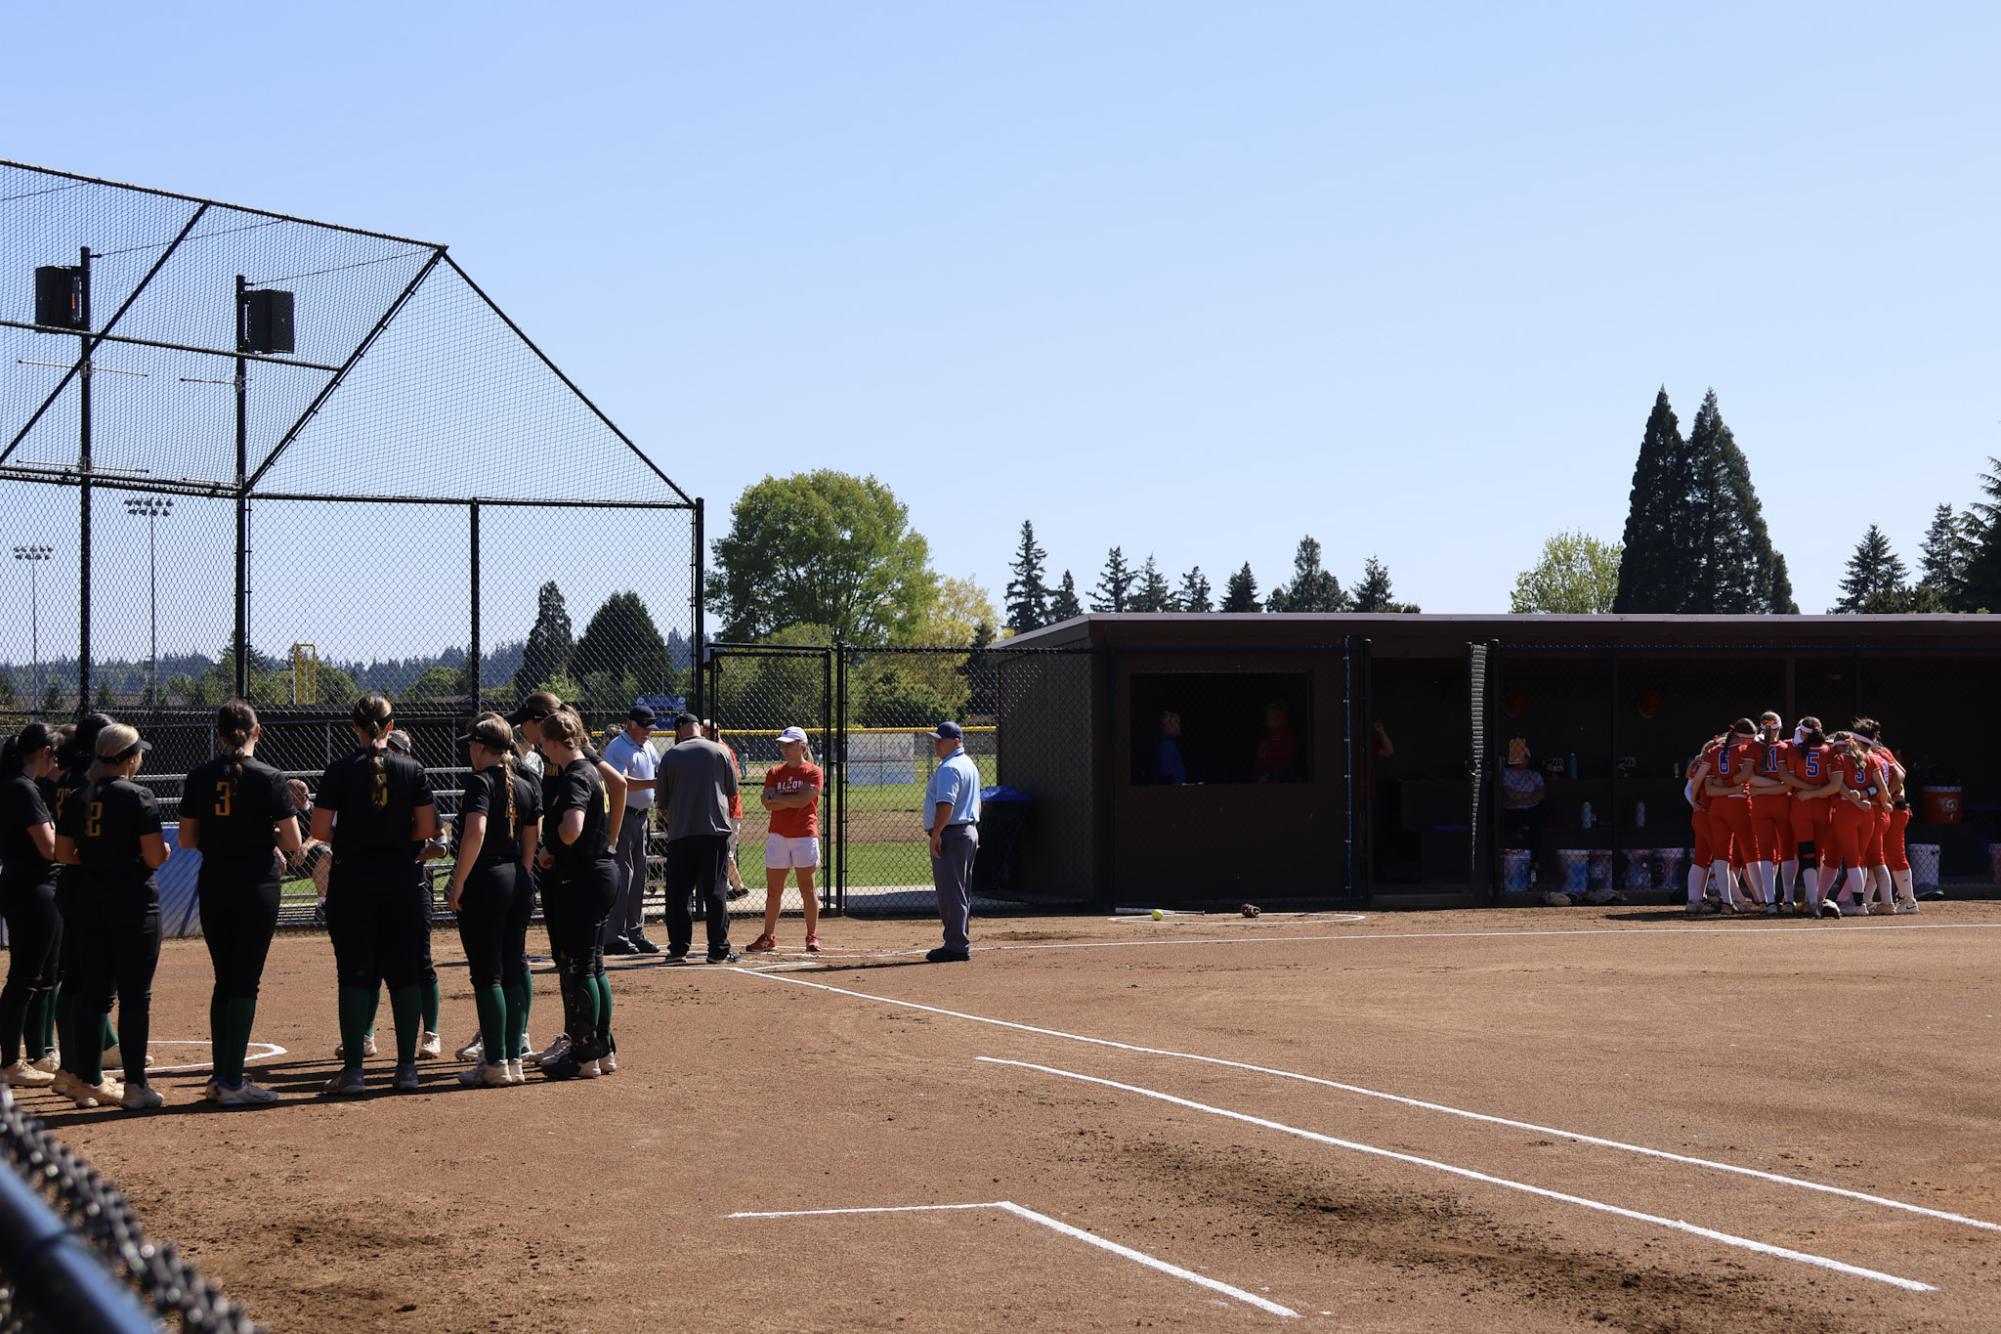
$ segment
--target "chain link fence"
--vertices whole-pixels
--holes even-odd
[[[976,911],[1087,904],[1095,896],[1089,848],[1094,755],[1090,737],[1076,721],[1090,716],[1091,655],[1057,650],[1008,650],[1004,644],[938,648],[859,649],[853,646],[721,645],[711,649],[708,691],[716,720],[744,766],[745,816],[740,863],[761,912],[762,850],[769,819],[756,802],[765,772],[780,761],[777,734],[790,725],[806,730],[828,775],[820,816],[824,893],[830,908],[853,915],[927,913],[935,909],[925,818],[925,790],[939,762],[927,733],[947,719],[959,722],[988,796],[975,875]],[[797,907],[796,891],[787,890],[786,910]]]
[[[0,629],[0,708],[59,719],[89,706],[163,728],[240,693],[262,708],[341,713],[364,691],[382,691],[406,718],[419,706],[464,717],[545,686],[591,710],[622,713],[639,696],[677,697],[693,690],[701,621],[702,509],[624,435],[439,245],[0,161],[0,546],[16,616]]]

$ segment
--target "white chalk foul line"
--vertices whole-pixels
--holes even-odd
[[[1429,1159],[1327,1135],[1237,1111],[1208,1105],[1159,1091],[1033,1063],[981,1056],[976,1061],[1028,1070],[1124,1092],[1335,1147],[1439,1171],[1462,1178],[1708,1239],[1725,1245],[1918,1292],[1936,1291],[1932,1285],[1820,1256],[1785,1248],[1678,1220],[1650,1214]]]
[[[1197,1273],[1120,1244],[1007,1200],[981,1203],[778,1211],[742,1212],[727,1215],[732,1219],[765,1219],[907,1213],[998,1210],[1160,1272],[1229,1297],[1280,1317],[1296,1317],[1298,1312],[1234,1286]]]
[[[268,1060],[287,1053],[287,1049],[277,1044],[252,1042],[246,1055],[246,1062]],[[202,1062],[150,1067],[148,1074],[191,1073],[212,1069],[212,1062]],[[175,1040],[151,1039],[148,1045],[149,1049],[154,1046],[190,1046],[209,1047],[213,1044],[208,1040]]]
[[[1132,1053],[1187,1061],[1297,1082],[1457,1118],[1566,1139],[1580,1143],[1823,1194],[1990,1232],[2001,1232],[2001,1224],[1821,1182],[1587,1134],[1381,1091],[1302,1073],[1194,1053],[1144,1046],[986,1017],[863,992],[799,978],[755,974],[776,981],[1016,1031]]]

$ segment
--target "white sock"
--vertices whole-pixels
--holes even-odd
[[[1895,896],[1894,882],[1887,864],[1879,864],[1872,869],[1878,897],[1886,906],[1893,904]]]
[[[1711,870],[1714,882],[1723,901],[1730,904],[1736,904],[1734,878],[1727,860],[1719,860],[1712,863]]]
[[[1817,868],[1815,864],[1809,863],[1800,867],[1801,886],[1806,901],[1816,907],[1819,905],[1821,897],[1818,886]]]
[[[1789,904],[1796,899],[1796,888],[1801,868],[1797,858],[1780,862],[1783,901]]]
[[[1867,876],[1863,868],[1855,867],[1847,870],[1842,894],[1843,906],[1867,907]]]
[[[1757,898],[1763,903],[1768,905],[1773,902],[1774,886],[1774,867],[1770,861],[1761,860],[1752,863],[1748,869],[1752,870],[1754,886]]]
[[[1891,872],[1899,900],[1906,903],[1915,903],[1913,872],[1908,868]]]
[[[1700,903],[1709,873],[1708,868],[1698,864],[1690,866],[1687,872],[1687,903],[1692,904]]]

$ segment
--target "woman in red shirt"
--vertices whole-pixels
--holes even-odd
[[[1850,733],[1836,733],[1828,756],[1836,790],[1828,847],[1821,854],[1823,892],[1834,890],[1832,878],[1838,867],[1846,867],[1845,879],[1838,894],[1848,911],[1866,912],[1865,847],[1876,825],[1873,796],[1875,770],[1863,748]]]
[[[1726,850],[1732,842],[1754,869],[1754,889],[1764,901],[1769,901],[1771,876],[1770,847],[1760,847],[1755,838],[1747,788],[1758,759],[1755,727],[1747,717],[1735,720],[1716,753],[1714,771],[1703,788],[1711,799],[1710,811],[1713,879],[1720,891],[1725,911],[1738,912],[1732,865]]]
[[[748,948],[748,952],[767,952],[776,948],[775,937],[788,870],[796,873],[805,916],[807,952],[820,952],[815,874],[819,861],[817,806],[825,782],[821,769],[812,763],[805,731],[790,726],[781,733],[778,741],[785,762],[766,771],[760,801],[770,815],[765,857],[767,887],[763,933]]]

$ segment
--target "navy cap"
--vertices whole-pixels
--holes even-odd
[[[947,721],[939,724],[936,730],[926,734],[937,740],[963,740],[963,730],[957,722]]]
[[[692,713],[683,711],[676,714],[675,723],[677,730],[681,728],[699,728],[701,724],[700,719]]]
[[[628,712],[628,720],[639,724],[650,729],[654,727],[658,717],[651,708],[644,704],[637,704]]]

